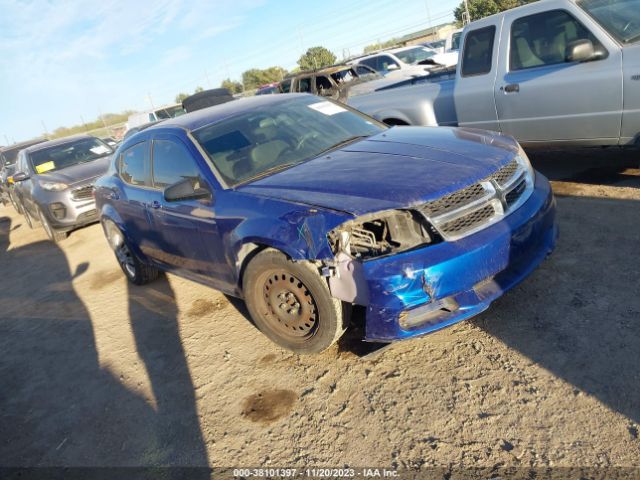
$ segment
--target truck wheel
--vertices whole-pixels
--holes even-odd
[[[159,276],[159,270],[154,267],[144,264],[135,256],[130,247],[123,234],[114,222],[107,220],[102,223],[105,235],[113,251],[120,266],[128,280],[135,285],[143,285],[149,283],[154,280]]]
[[[37,211],[39,219],[49,239],[55,243],[59,242],[67,238],[68,234],[67,232],[62,232],[55,229],[51,226],[48,220],[42,211],[38,206]]]
[[[331,296],[327,283],[312,264],[305,262],[293,262],[278,250],[268,249],[255,256],[248,265],[243,276],[243,290],[248,310],[256,326],[269,338],[282,347],[300,354],[318,353],[327,349],[341,337],[346,327],[342,303]]]

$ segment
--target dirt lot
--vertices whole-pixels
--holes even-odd
[[[561,236],[556,252],[526,281],[477,318],[425,338],[409,341],[370,355],[352,335],[322,356],[297,357],[275,347],[246,320],[241,303],[231,301],[217,292],[171,275],[146,287],[131,287],[126,283],[97,225],[76,231],[58,247],[47,241],[41,228],[32,229],[8,206],[0,210],[0,466],[210,465],[215,466],[384,466],[422,468],[430,466],[640,466],[640,368],[639,222],[640,178],[637,153],[598,151],[546,152],[531,155],[537,168],[555,181]]]

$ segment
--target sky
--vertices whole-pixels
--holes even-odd
[[[103,113],[145,109],[171,103],[179,92],[191,93],[197,87],[216,88],[224,78],[240,79],[246,69],[276,66],[292,69],[302,53],[312,46],[325,46],[339,57],[361,53],[365,45],[451,21],[459,0],[324,0],[320,1],[258,0],[0,0],[0,145],[29,139],[63,126],[70,126],[94,120]]]

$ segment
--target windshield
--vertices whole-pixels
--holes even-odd
[[[0,154],[1,155],[2,163],[5,166],[9,166],[15,164],[19,151],[19,149],[12,149],[14,150],[9,150]]]
[[[600,25],[619,41],[623,43],[634,43],[640,40],[640,0],[583,0],[579,4],[583,9],[597,21]]]
[[[452,41],[451,50],[459,50],[460,48],[460,43],[462,32],[457,32],[452,35]]]
[[[230,186],[246,182],[282,168],[286,168],[318,156],[336,146],[357,138],[371,136],[384,130],[386,126],[333,102],[310,96],[304,96],[266,105],[201,128],[194,132],[194,136],[206,152],[218,171]]]
[[[79,164],[89,162],[113,153],[112,149],[98,138],[84,138],[76,141],[54,146],[30,153],[30,160],[33,168],[37,174],[59,170]]]
[[[172,106],[174,107],[169,107],[158,110],[155,111],[156,119],[167,119],[177,117],[186,113],[184,109],[180,106]]]
[[[434,56],[435,52],[427,48],[423,47],[416,47],[413,48],[397,52],[394,53],[399,59],[408,64],[416,64],[428,59]]]

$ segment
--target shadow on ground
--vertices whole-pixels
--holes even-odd
[[[208,466],[208,458],[197,418],[193,388],[176,322],[177,312],[171,288],[166,281],[157,283],[154,290],[142,288],[129,291],[129,319],[122,318],[123,329],[130,320],[139,354],[149,375],[153,393],[153,400],[133,391],[110,371],[100,365],[91,318],[80,298],[75,293],[72,280],[84,274],[89,264],[83,264],[72,275],[65,255],[53,242],[42,241],[10,249],[11,220],[5,217],[0,220],[0,263],[4,272],[16,272],[15,280],[0,292],[0,375],[2,386],[0,390],[0,455],[3,467],[48,466],[124,466],[175,465]],[[157,304],[158,294],[163,301],[161,309],[149,308],[151,296]],[[208,472],[193,471],[191,477],[208,479]]]

